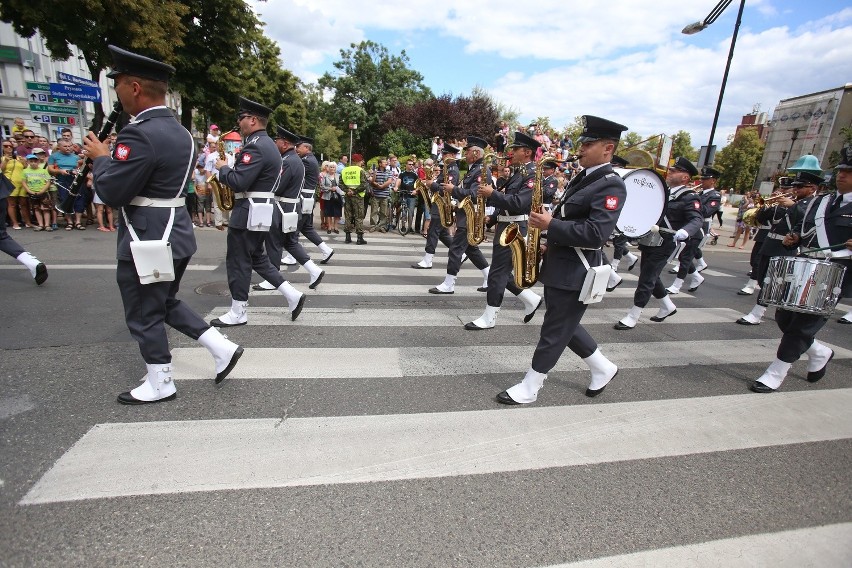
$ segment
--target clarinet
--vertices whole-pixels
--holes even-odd
[[[77,172],[71,184],[67,189],[68,195],[59,203],[55,207],[58,212],[65,215],[73,213],[73,208],[74,202],[79,195],[86,180],[86,178],[91,168],[92,160],[87,158],[82,166]],[[101,142],[107,139],[116,123],[123,109],[121,102],[117,101],[97,136]]]

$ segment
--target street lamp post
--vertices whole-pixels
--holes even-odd
[[[715,153],[713,143],[727,81],[738,33],[740,26],[745,3],[745,0],[741,0],[730,47],[716,108],[706,152],[703,161],[699,166],[712,164]],[[694,23],[687,26],[682,30],[682,34],[691,35],[700,32],[714,22],[723,11],[731,4],[732,0],[721,0],[713,9],[703,21]]]

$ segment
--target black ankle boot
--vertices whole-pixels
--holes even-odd
[[[358,245],[362,245],[367,244],[367,241],[363,239],[363,234],[359,233],[357,236],[357,243]]]
[[[352,243],[351,234],[350,232],[345,232],[345,243]]]

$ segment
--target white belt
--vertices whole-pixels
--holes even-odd
[[[137,196],[131,200],[130,205],[141,207],[151,207],[172,208],[185,207],[185,198],[172,198],[168,199],[160,198],[152,198]]]
[[[241,199],[253,198],[262,199],[270,199],[275,198],[275,194],[271,192],[242,192],[234,194],[234,200]]]
[[[295,204],[300,202],[300,198],[299,198],[298,198],[276,197],[276,200],[282,203],[286,203]]]
[[[514,215],[510,216],[504,215],[498,215],[498,222],[509,222],[528,221],[528,215]]]
[[[710,218],[704,218],[705,223],[706,222],[710,222],[712,221],[712,217],[708,217]]]

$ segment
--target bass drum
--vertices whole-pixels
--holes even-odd
[[[634,169],[612,168],[623,179],[627,190],[627,196],[616,225],[617,231],[631,239],[638,239],[650,233],[653,226],[657,224],[665,210],[669,195],[668,186],[660,175],[653,170],[644,168]]]

